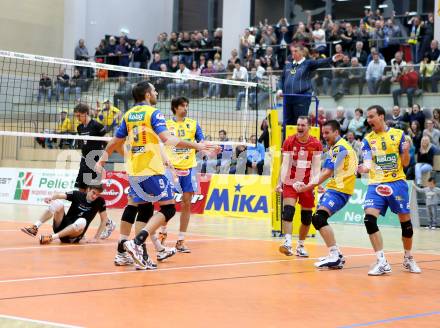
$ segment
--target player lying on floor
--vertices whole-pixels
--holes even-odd
[[[106,210],[105,200],[100,195],[103,190],[102,185],[88,186],[87,192],[73,191],[55,194],[51,197],[47,197],[44,201],[48,204],[48,208],[34,224],[28,227],[20,229],[27,234],[34,237],[37,235],[39,227],[44,223],[53,217],[53,234],[41,234],[39,240],[41,244],[48,244],[58,239],[64,243],[78,243],[84,236],[90,224],[93,220],[99,211],[101,221],[100,225],[94,237],[87,242],[96,242],[100,239],[101,233],[105,230],[108,217]],[[64,204],[62,200],[67,200],[72,203],[66,215],[64,209]]]

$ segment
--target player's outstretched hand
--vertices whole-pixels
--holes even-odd
[[[294,184],[294,187],[298,193],[302,193],[313,189],[314,188],[313,184],[304,185],[306,184],[299,182],[298,182]]]
[[[340,61],[343,59],[344,55],[345,54],[337,53],[339,54],[335,54],[333,58],[335,62]]]
[[[204,142],[197,143],[197,147],[196,150],[201,151],[205,154],[209,156],[213,156],[219,154],[221,151],[221,147],[212,143],[207,142],[203,141]]]
[[[282,193],[283,191],[282,184],[278,184],[275,189],[276,192],[278,193]]]
[[[44,200],[45,203],[48,204],[52,201],[52,197],[45,197]]]
[[[326,189],[321,185],[319,185],[318,188],[318,193],[322,194],[326,192]]]
[[[88,239],[84,242],[89,243],[99,243],[99,240],[95,238],[90,238],[92,239]]]

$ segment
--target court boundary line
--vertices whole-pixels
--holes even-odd
[[[245,279],[256,278],[271,277],[285,275],[290,275],[316,272],[318,270],[307,269],[309,270],[283,272],[262,274],[252,274],[237,276],[225,277],[221,277],[206,279],[190,280],[170,282],[166,282],[149,284],[126,286],[95,289],[78,290],[74,291],[68,291],[53,293],[16,296],[0,298],[0,302],[2,301],[43,297],[53,296],[68,295],[87,293],[103,292],[110,291],[131,289],[164,286],[170,286],[186,284],[197,283],[234,280],[237,279]],[[370,265],[359,265],[358,266],[348,267],[344,270],[353,270],[365,268]],[[436,262],[440,260],[434,260],[432,261],[424,261],[427,262]],[[390,264],[394,265],[397,263],[392,263]],[[349,326],[344,328],[350,328]]]
[[[41,320],[32,319],[24,317],[1,314],[0,315],[0,319],[3,318],[5,319],[16,320],[40,324],[49,325],[56,327],[71,328],[83,328],[82,326],[78,326],[65,324],[61,323],[47,321]]]
[[[436,315],[440,315],[440,311],[434,311],[430,312],[420,313],[417,314],[401,316],[384,319],[369,322],[353,324],[349,325],[341,326],[338,328],[348,328],[363,327],[375,325],[384,323],[388,323],[398,321],[409,319],[412,319],[424,317]]]
[[[157,272],[184,270],[189,270],[211,268],[226,267],[246,265],[252,265],[276,263],[304,261],[319,260],[319,257],[314,258],[311,257],[307,258],[300,258],[284,259],[270,260],[254,261],[244,262],[222,263],[187,266],[181,266],[151,270],[141,270],[119,271],[114,271],[76,274],[52,276],[35,277],[14,279],[8,279],[0,280],[0,284],[14,283],[18,282],[35,281],[64,279],[77,278],[100,276],[107,276],[123,274],[141,273],[150,272],[152,273]],[[364,254],[358,254],[344,255],[345,258],[368,256],[374,256],[374,253],[366,253]],[[391,254],[402,253],[395,251],[390,252],[385,252],[385,254]]]

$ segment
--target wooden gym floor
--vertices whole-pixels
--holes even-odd
[[[270,223],[266,220],[248,220],[232,218],[211,218],[193,215],[187,241],[193,253],[177,255],[160,264],[157,271],[135,271],[133,267],[115,267],[113,263],[118,232],[114,233],[110,239],[97,244],[63,245],[56,243],[40,247],[38,240],[22,233],[19,228],[36,220],[44,207],[1,204],[2,219],[0,226],[0,327],[62,327],[70,326],[93,327],[151,326],[162,327],[398,327],[440,327],[440,231],[415,230],[415,257],[423,271],[420,275],[403,271],[399,228],[383,228],[385,249],[393,270],[390,276],[370,277],[366,273],[375,260],[364,227],[335,225],[336,236],[347,260],[344,270],[317,271],[312,264],[318,257],[326,255],[327,251],[320,237],[305,241],[311,258],[286,257],[277,251],[281,240],[269,237]],[[178,216],[171,221],[169,244],[176,240],[178,221]],[[118,222],[121,210],[110,210],[110,216]],[[42,231],[50,232],[50,225],[44,225]],[[150,254],[155,254],[149,243]]]

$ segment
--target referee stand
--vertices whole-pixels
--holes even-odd
[[[282,200],[282,194],[275,192],[281,170],[282,155],[281,148],[283,143],[286,138],[296,133],[297,129],[296,125],[286,124],[286,102],[288,97],[302,98],[307,97],[311,98],[310,101],[315,103],[315,126],[312,126],[310,130],[310,135],[320,139],[320,130],[318,124],[318,114],[319,100],[317,96],[309,94],[287,94],[283,96],[283,120],[281,126],[280,124],[278,112],[276,109],[270,109],[267,114],[269,126],[269,142],[270,148],[273,153],[272,160],[272,173],[271,177],[272,187],[272,211],[271,215],[272,223],[272,237],[283,237],[284,235],[282,229],[281,218],[283,205]],[[295,207],[295,214],[293,222],[293,234],[298,236],[300,224],[301,206],[297,203]],[[316,229],[311,225],[309,232],[309,236],[314,237],[316,234]],[[318,196],[317,189],[315,189],[315,204],[318,200]]]

